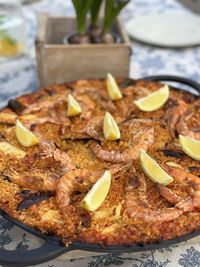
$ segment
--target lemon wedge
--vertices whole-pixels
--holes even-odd
[[[107,84],[107,89],[109,96],[111,99],[112,100],[117,100],[122,99],[122,94],[118,86],[114,77],[109,73],[107,75],[107,79],[106,86]]]
[[[167,185],[171,183],[174,179],[165,172],[154,159],[151,158],[145,151],[141,149],[140,152],[140,160],[142,168],[145,173],[152,181],[163,185]]]
[[[114,140],[120,139],[121,136],[120,131],[116,122],[110,113],[106,112],[105,116],[104,117],[103,130],[105,139],[113,141]]]
[[[81,112],[81,106],[79,104],[71,94],[69,94],[68,97],[68,105],[67,116],[75,116],[80,114]]]
[[[200,161],[200,141],[198,140],[193,139],[189,137],[181,135],[179,135],[179,141],[182,149],[186,154],[192,158],[197,160]]]
[[[110,171],[105,171],[105,172],[93,186],[81,202],[80,205],[81,208],[83,208],[88,211],[94,211],[98,209],[101,205],[105,199],[109,191],[111,183],[111,175]]]
[[[16,135],[17,139],[22,146],[29,147],[35,145],[39,143],[39,140],[33,133],[23,126],[21,122],[17,120],[16,125]]]
[[[169,97],[169,87],[170,86],[166,85],[164,86],[158,90],[136,101],[134,101],[135,104],[140,110],[148,112],[157,110],[165,104]]]

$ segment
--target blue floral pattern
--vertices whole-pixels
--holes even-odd
[[[135,258],[126,256],[122,254],[108,254],[100,256],[93,257],[94,259],[93,261],[89,262],[88,267],[94,267],[107,266],[111,266],[124,265],[124,261],[129,262],[133,264],[132,266],[135,267],[166,267],[171,261],[168,259],[167,259],[163,261],[157,261],[154,256],[155,251],[151,251],[148,253],[141,253],[141,254],[140,258]]]
[[[34,54],[34,42],[36,31],[36,12],[41,11],[47,11],[54,14],[67,15],[72,15],[74,12],[70,1],[56,0],[57,1],[44,0],[33,5],[23,7],[23,13],[26,21],[28,37],[28,43],[30,52],[27,56],[18,58],[16,60],[0,63],[0,107],[4,106],[10,98],[32,91],[37,90],[39,83],[37,77],[36,64]],[[191,245],[190,242],[162,249],[140,253],[112,254],[105,254],[83,258],[82,254],[77,258],[77,253],[71,256],[77,259],[67,260],[63,263],[61,259],[57,259],[37,266],[53,267],[66,266],[72,267],[77,266],[98,267],[103,266],[121,266],[144,267],[169,267],[173,266],[194,267],[200,266],[200,246],[197,238],[196,244]],[[190,77],[200,82],[200,47],[177,49],[173,49],[157,48],[134,41],[132,41],[133,45],[133,54],[131,60],[131,67],[130,76],[134,78],[158,74],[176,74]],[[41,240],[18,228],[6,220],[0,217],[0,248],[22,250],[27,250],[41,245]],[[157,12],[162,13],[168,11],[175,11],[178,9],[184,12],[188,12],[181,4],[172,0],[155,0],[151,1],[145,0],[132,0],[131,2],[123,12],[122,16],[125,23],[136,16],[144,15],[148,12]]]
[[[181,258],[178,261],[179,265],[185,267],[199,267],[200,265],[200,251],[196,250],[193,246],[187,249],[186,250],[186,254],[181,254]]]

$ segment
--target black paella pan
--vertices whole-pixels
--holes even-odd
[[[169,240],[161,240],[155,243],[143,245],[139,244],[135,244],[126,246],[119,245],[111,246],[106,246],[83,243],[74,242],[67,247],[61,245],[58,238],[46,235],[12,218],[4,213],[5,212],[0,211],[0,215],[1,215],[6,219],[18,226],[24,230],[38,237],[42,238],[45,242],[41,247],[30,250],[24,251],[13,250],[13,251],[8,250],[0,249],[0,264],[11,266],[21,266],[36,265],[50,260],[60,255],[69,251],[76,250],[81,250],[97,252],[108,253],[116,253],[137,252],[149,250],[157,249],[171,245],[194,237],[200,235],[200,229],[188,234],[184,235],[180,237]],[[143,78],[144,80],[159,81],[164,81],[175,82],[180,84],[189,86],[196,94],[196,95],[200,96],[200,84],[192,80],[182,77],[166,75],[162,75],[158,76],[151,76]],[[185,91],[190,91],[187,87]]]

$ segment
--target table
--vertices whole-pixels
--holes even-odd
[[[0,64],[0,106],[4,106],[7,103],[8,99],[24,93],[36,90],[39,85],[37,75],[34,51],[34,39],[36,31],[36,12],[41,11],[47,11],[55,14],[66,15],[73,14],[73,10],[70,1],[57,0],[53,1],[49,0],[44,0],[35,4],[23,7],[23,13],[27,23],[29,54],[25,57],[18,58],[18,59]],[[56,259],[38,266],[58,267],[61,266],[86,266],[90,267],[113,266],[156,267],[182,266],[185,267],[196,267],[200,266],[200,237],[189,241],[163,249],[138,253],[114,254],[104,254],[96,256],[76,254],[76,259],[74,254],[70,254],[71,259],[63,261],[63,259]],[[132,41],[133,47],[133,53],[131,61],[131,67],[130,76],[134,78],[158,74],[176,74],[189,77],[200,82],[200,47],[181,49],[172,49],[158,48]],[[26,250],[40,245],[41,240],[31,235],[16,227],[11,223],[0,217],[0,248],[9,249]],[[182,12],[188,12],[178,3],[172,0],[150,0],[133,0],[123,12],[122,16],[125,23],[134,16],[144,15],[148,12],[158,12],[175,11],[178,9]]]

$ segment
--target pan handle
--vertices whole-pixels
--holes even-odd
[[[46,241],[43,246],[30,250],[21,251],[19,250],[12,250],[14,251],[8,250],[0,249],[0,264],[8,266],[18,266],[22,267],[23,266],[36,265],[50,260],[58,256],[71,249],[68,248],[61,245],[57,242],[50,241]]]
[[[183,77],[171,75],[157,75],[153,76],[150,76],[143,78],[144,80],[161,81],[168,81],[177,82],[182,84],[187,85],[194,89],[198,92],[199,95],[200,93],[200,84],[197,82],[191,79]]]

